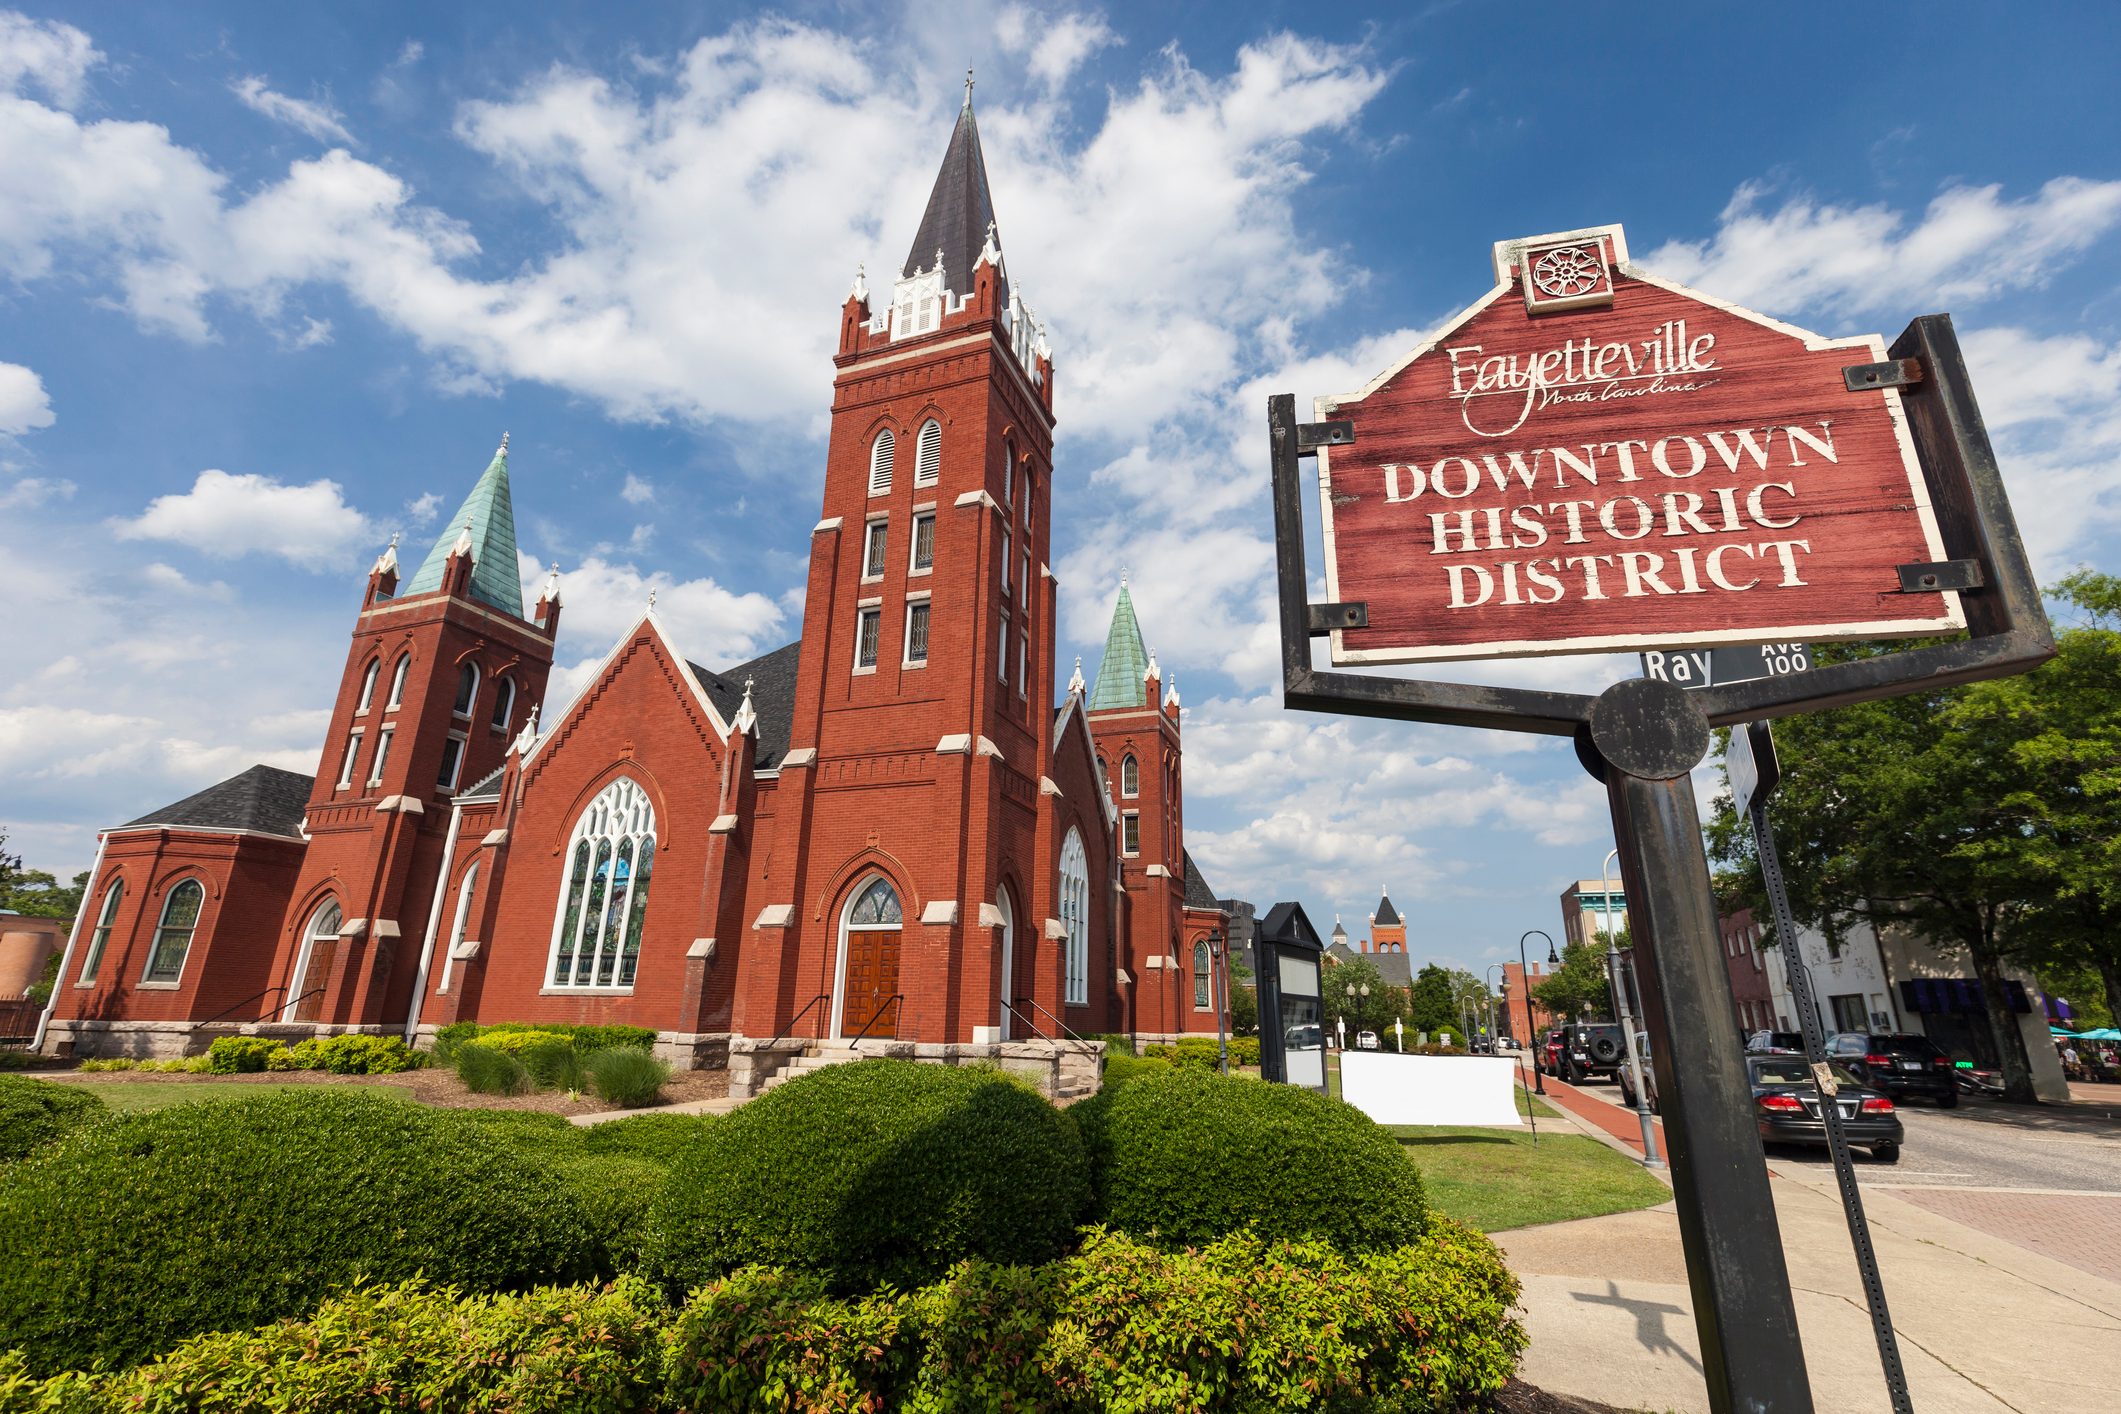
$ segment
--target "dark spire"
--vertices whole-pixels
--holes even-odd
[[[1402,922],[1401,917],[1386,892],[1381,894],[1380,904],[1373,918],[1373,924],[1384,926],[1396,926]]]
[[[921,223],[901,275],[932,268],[940,250],[948,286],[961,295],[971,291],[973,270],[995,217],[971,100],[971,86],[968,81],[965,98]],[[1006,280],[997,282],[998,302],[1005,307],[1010,296]]]

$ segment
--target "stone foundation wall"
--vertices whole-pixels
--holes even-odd
[[[761,1041],[739,1036],[728,1040],[729,1094],[739,1099],[755,1096],[776,1075],[804,1056],[825,1055],[847,1059],[888,1058],[942,1065],[988,1064],[1030,1078],[1047,1097],[1063,1104],[1096,1092],[1102,1076],[1103,1041],[1041,1040],[988,1043],[932,1043],[870,1038],[853,1042],[803,1040]]]

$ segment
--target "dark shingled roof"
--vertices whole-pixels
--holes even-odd
[[[1402,988],[1411,986],[1412,974],[1410,956],[1403,953],[1362,953],[1342,942],[1335,942],[1325,949],[1326,955],[1338,962],[1366,961],[1374,965],[1385,985]]]
[[[961,111],[902,274],[933,268],[938,249],[942,252],[946,285],[961,295],[973,289],[972,270],[985,243],[987,226],[994,221],[994,211],[969,94]],[[997,283],[998,303],[1006,307],[1010,294],[1005,278]]]
[[[1224,907],[1212,888],[1208,885],[1189,851],[1183,853],[1185,888],[1184,905],[1189,908],[1220,911]]]
[[[1380,904],[1372,919],[1373,924],[1387,926],[1397,926],[1403,921],[1387,895],[1381,895]]]
[[[740,707],[747,679],[752,681],[753,707],[759,721],[753,767],[758,770],[775,769],[788,750],[798,683],[800,640],[719,673],[691,662],[686,665],[726,721],[734,718]]]
[[[297,838],[314,782],[314,777],[259,764],[204,790],[126,823],[120,829],[153,827],[243,830]]]

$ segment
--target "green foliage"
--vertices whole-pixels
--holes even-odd
[[[510,1414],[612,1414],[660,1407],[667,1311],[657,1291],[634,1279],[608,1286],[547,1287],[520,1294],[469,1296],[417,1282],[360,1288],[329,1300],[305,1319],[191,1339],[152,1364],[116,1376],[54,1376],[33,1393],[15,1370],[0,1362],[0,1409],[91,1414],[137,1409],[254,1411],[258,1414],[376,1414],[401,1410],[506,1411]]]
[[[736,1411],[866,1411],[899,1408],[898,1395],[918,1365],[917,1339],[906,1298],[888,1288],[875,1294],[841,1297],[820,1274],[750,1267],[693,1291],[671,1332],[668,1393],[678,1407]]]
[[[1605,935],[1601,932],[1594,941],[1565,944],[1560,966],[1531,988],[1534,1000],[1556,1018],[1571,1022],[1587,1015],[1597,1020],[1611,1017],[1611,991],[1607,972]],[[1627,929],[1619,932],[1618,944],[1624,951],[1632,945]]]
[[[823,1274],[838,1290],[856,1290],[881,1282],[911,1285],[970,1255],[1011,1262],[1042,1261],[1066,1248],[1087,1194],[1087,1177],[1080,1138],[1070,1117],[1036,1095],[989,1073],[901,1061],[871,1060],[828,1067],[772,1090],[710,1126],[693,1152],[677,1162],[649,1224],[645,1270],[671,1286],[690,1286],[757,1262]]]
[[[580,1128],[584,1151],[592,1154],[636,1157],[671,1166],[696,1149],[715,1120],[707,1115],[673,1114],[652,1114],[607,1121]]]
[[[1378,1030],[1388,1025],[1395,1016],[1406,1014],[1409,1004],[1407,990],[1386,985],[1374,961],[1367,957],[1359,955],[1326,967],[1322,974],[1322,1001],[1325,1014],[1325,1030],[1333,1033],[1337,1021],[1344,1021],[1350,1038],[1364,1029]],[[1350,986],[1356,990],[1352,997],[1347,993]]]
[[[1268,1239],[1322,1239],[1353,1253],[1418,1241],[1428,1219],[1418,1172],[1389,1134],[1353,1107],[1306,1090],[1189,1070],[1174,1070],[1105,1089],[1074,1107],[1091,1163],[1095,1219],[1143,1240],[1171,1246],[1195,1245],[1249,1229]]]
[[[310,1037],[280,1052],[264,1051],[265,1069],[272,1071],[322,1070],[337,1074],[395,1074],[422,1064],[422,1058],[398,1037],[349,1033],[322,1037]]]
[[[1104,1063],[1101,1084],[1108,1089],[1145,1076],[1168,1073],[1172,1067],[1172,1061],[1159,1057],[1134,1055],[1130,1052],[1107,1053]]]
[[[76,1068],[82,1073],[100,1073],[133,1071],[138,1069],[139,1061],[128,1057],[111,1057],[109,1058],[93,1058],[81,1061]]]
[[[515,1054],[477,1042],[459,1042],[453,1050],[456,1075],[472,1093],[511,1096],[528,1093],[533,1087],[532,1077],[527,1067]]]
[[[652,1048],[659,1034],[652,1028],[631,1026],[548,1023],[496,1023],[458,1022],[439,1028],[435,1036],[435,1055],[444,1062],[451,1062],[456,1046],[468,1041],[485,1040],[490,1044],[498,1036],[523,1033],[564,1036],[571,1040],[577,1054],[585,1056],[601,1050],[624,1046]]]
[[[400,1281],[420,1274],[482,1292],[585,1276],[596,1258],[581,1202],[549,1171],[449,1115],[348,1089],[327,1088],[115,1116],[34,1152],[11,1169],[0,1202],[0,1326],[39,1371],[139,1361],[198,1331],[226,1330],[310,1311],[320,1299],[364,1280]]]
[[[593,1092],[608,1103],[624,1108],[644,1108],[661,1102],[661,1087],[671,1079],[672,1065],[656,1058],[646,1049],[623,1045],[594,1052],[583,1063],[588,1083]]]
[[[102,1100],[85,1088],[0,1074],[0,1162],[17,1159],[75,1129],[103,1117],[108,1112]]]
[[[213,1073],[224,1074],[265,1072],[274,1056],[288,1054],[288,1048],[277,1039],[257,1036],[222,1036],[213,1041],[208,1051],[209,1068]]]
[[[1093,1033],[1084,1035],[1080,1038],[1087,1041],[1099,1041],[1105,1043],[1107,1057],[1117,1054],[1135,1055],[1135,1038],[1129,1033]]]
[[[88,880],[87,871],[76,874],[70,886],[61,886],[51,872],[24,869],[22,857],[6,850],[7,833],[0,828],[0,909],[28,916],[71,919],[77,915]]]
[[[473,1021],[461,1021],[440,1027],[435,1033],[433,1047],[433,1056],[442,1064],[453,1064],[456,1047],[462,1043],[475,1039],[481,1031],[480,1023]]]
[[[1207,1070],[1219,1070],[1221,1051],[1216,1038],[1204,1036],[1183,1036],[1173,1044],[1158,1044],[1144,1048],[1143,1055],[1183,1067]],[[1257,1066],[1259,1062],[1259,1039],[1252,1037],[1225,1037],[1231,1066]]]
[[[1407,1022],[1408,1028],[1435,1036],[1444,1031],[1460,1035],[1464,1029],[1452,972],[1431,963],[1420,968],[1409,991]]]
[[[1231,982],[1229,997],[1229,1010],[1230,1024],[1233,1034],[1248,1037],[1257,1037],[1259,1016],[1257,993],[1250,971],[1234,961],[1230,964]]]

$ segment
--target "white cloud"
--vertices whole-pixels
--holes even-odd
[[[404,513],[413,528],[423,528],[432,524],[438,516],[442,501],[440,493],[430,491],[405,504]]]
[[[0,489],[0,509],[21,510],[36,508],[54,500],[70,500],[77,488],[72,481],[64,479],[25,477]]]
[[[51,426],[56,420],[46,391],[39,376],[31,368],[0,361],[0,436],[12,436]]]
[[[1712,237],[1692,242],[1673,240],[1640,259],[1652,272],[1712,291],[1722,298],[1775,312],[1859,312],[1963,304],[2046,282],[2067,256],[2079,254],[2121,222],[2121,182],[2058,176],[2030,196],[2005,200],[1998,185],[1947,187],[1911,226],[1902,213],[1882,204],[1843,206],[1795,195],[1771,212],[1763,208],[1770,189],[1751,182],[1738,188]]]
[[[652,484],[633,474],[629,473],[625,476],[620,493],[623,500],[630,504],[639,505],[653,503],[657,494]]]
[[[1970,373],[2011,497],[2013,510],[2038,570],[2044,575],[2060,573],[2121,525],[2121,486],[2112,469],[2121,462],[2121,344],[2103,342],[2083,334],[2041,335],[2019,327],[1969,329],[1962,338]]]
[[[230,90],[244,106],[275,122],[295,128],[318,141],[354,145],[356,141],[343,123],[343,114],[327,102],[298,99],[271,89],[262,77],[251,75],[230,82]]]
[[[1042,15],[1023,5],[1012,5],[1001,12],[996,21],[996,35],[1004,51],[1024,58],[1029,73],[1050,91],[1056,90],[1097,50],[1120,42],[1099,14],[1067,13],[1054,16]]]
[[[200,472],[191,491],[157,496],[139,517],[113,522],[114,533],[122,540],[171,540],[214,558],[230,558],[251,553],[275,554],[303,568],[316,571],[344,568],[375,532],[368,519],[345,502],[340,485],[327,479],[293,486],[262,475],[210,469]]]
[[[0,11],[0,93],[34,86],[62,108],[70,108],[82,101],[88,72],[105,60],[84,32],[68,24],[34,20],[15,10]]]

